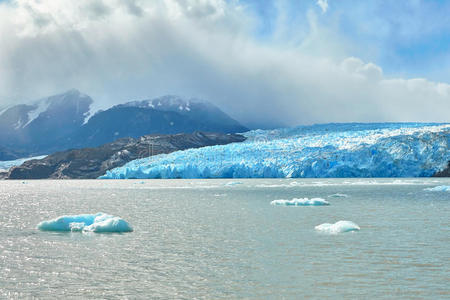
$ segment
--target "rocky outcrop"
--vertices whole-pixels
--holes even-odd
[[[97,178],[102,175],[108,170],[121,166],[132,160],[175,151],[214,145],[222,145],[237,142],[241,142],[245,140],[244,136],[236,134],[206,133],[197,132],[190,134],[160,135],[147,135],[136,139],[132,138],[123,138],[111,143],[94,148],[88,148],[71,150],[55,153],[39,160],[31,160],[24,163],[20,166],[11,168],[7,175],[7,179],[89,179]]]
[[[445,170],[440,171],[433,175],[433,177],[450,177],[450,162],[449,160],[447,168],[443,169]]]

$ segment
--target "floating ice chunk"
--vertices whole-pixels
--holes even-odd
[[[129,232],[133,231],[132,227],[126,221],[121,218],[102,213],[98,213],[96,214],[70,215],[66,216],[62,216],[48,221],[44,221],[38,224],[37,229],[44,231],[76,231],[105,232]]]
[[[86,214],[87,215],[77,215],[61,216],[57,218],[47,221],[43,221],[38,224],[38,229],[45,231],[71,231],[72,227],[76,230],[78,227],[88,225],[94,223],[95,217],[100,214],[92,215],[91,213],[90,215]]]
[[[423,189],[426,191],[430,191],[437,192],[435,191],[442,192],[450,192],[450,186],[446,186],[444,185],[442,186],[438,186],[431,188],[427,188]]]
[[[238,185],[242,184],[242,182],[234,181],[232,181],[225,184],[227,186],[231,186]]]
[[[349,232],[355,231],[359,231],[360,227],[356,224],[350,221],[342,221],[342,220],[333,224],[327,223],[322,224],[315,227],[315,230],[325,233],[330,234],[335,234]]]
[[[281,200],[283,199],[277,200],[273,200],[270,205],[281,206],[322,206],[329,205],[331,204],[327,201],[321,198],[314,198],[310,199],[306,198],[301,198],[299,199],[295,198],[291,200]]]
[[[347,198],[348,196],[347,194],[343,194],[338,193],[330,195],[327,197],[332,198]]]
[[[84,227],[85,227],[85,223],[81,222],[73,222],[69,224],[70,228],[70,229],[72,232],[83,231]]]
[[[129,232],[133,231],[130,225],[124,220],[118,217],[112,217],[102,221],[96,222],[88,226],[84,227],[83,231],[90,231],[98,233],[111,232]]]

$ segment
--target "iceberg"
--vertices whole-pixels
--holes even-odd
[[[145,178],[297,178],[364,177],[429,177],[446,167],[450,157],[450,124],[398,123],[364,124],[353,123],[351,124],[332,124],[305,126],[272,130],[254,130],[242,134],[248,139],[244,142],[186,150],[134,160],[121,167],[110,170],[100,178],[108,179]]]
[[[281,206],[324,206],[329,205],[331,204],[327,201],[321,198],[314,198],[310,199],[306,198],[301,198],[299,199],[295,198],[291,200],[281,200],[283,199],[277,200],[273,200],[270,205]]]
[[[437,186],[432,188],[427,188],[423,189],[426,191],[439,192],[450,192],[450,186],[446,186],[445,185],[441,186]]]
[[[129,223],[122,219],[121,218],[102,213],[98,213],[96,214],[68,215],[58,217],[54,219],[40,222],[37,227],[40,231],[68,231],[75,232],[79,231],[88,232],[104,233],[123,232],[132,232],[133,230]]]
[[[330,234],[335,234],[348,232],[359,231],[360,227],[356,224],[350,221],[342,221],[342,220],[333,224],[327,223],[322,224],[315,227],[315,230],[325,233]]]
[[[232,186],[244,184],[242,182],[234,181],[231,182],[229,182],[224,185],[227,186]]]
[[[330,195],[327,197],[332,198],[346,198],[349,196],[346,194],[337,193],[335,194]]]

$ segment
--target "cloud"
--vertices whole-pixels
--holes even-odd
[[[286,41],[261,41],[253,35],[258,21],[239,1],[211,0],[164,0],[159,1],[119,0],[66,0],[54,1],[18,0],[12,3],[0,3],[0,106],[46,96],[72,88],[77,88],[93,97],[98,105],[104,107],[122,102],[171,94],[204,98],[213,102],[246,125],[261,126],[292,125],[329,122],[367,121],[447,121],[450,114],[450,88],[448,84],[419,79],[390,78],[384,75],[381,67],[349,55],[339,39],[333,40],[333,33],[322,29],[313,12],[308,12],[310,33],[299,44]]]
[[[317,5],[321,8],[323,13],[325,13],[328,9],[328,0],[317,0]]]
[[[369,80],[374,83],[382,79],[383,79],[383,73],[381,68],[373,63],[369,63],[365,64],[361,59],[353,57],[348,57],[341,63],[343,70],[350,74],[357,74]]]

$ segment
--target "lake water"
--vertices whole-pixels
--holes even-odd
[[[281,299],[313,298],[318,299],[354,298],[361,299],[450,299],[450,192],[431,192],[424,188],[450,184],[450,179],[318,179],[296,180],[161,180],[21,181],[0,181],[0,298],[134,298]],[[123,234],[68,233],[40,232],[35,227],[40,221],[66,214],[92,213],[103,212],[122,217],[134,226],[134,232]],[[314,226],[324,223],[333,223],[340,220],[354,221],[362,228],[359,232],[329,235],[316,232]],[[331,206],[309,207],[282,207],[270,205],[271,200],[320,197],[329,201]],[[340,198],[328,197],[336,193],[348,195]]]

